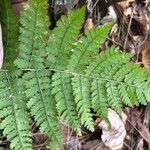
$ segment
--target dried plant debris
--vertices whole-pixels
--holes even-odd
[[[84,32],[86,32],[94,27],[93,21],[92,18],[88,18],[85,23],[84,26]]]
[[[135,108],[131,109],[127,108],[126,109],[125,111],[128,117],[127,119],[126,128],[128,134],[127,134],[125,143],[130,146],[131,149],[139,149],[141,148],[145,150],[149,150],[150,138],[150,124],[149,120],[150,116],[150,107],[144,107],[140,109],[139,108]]]
[[[149,71],[150,69],[150,46],[146,47],[142,50],[142,63],[146,69],[147,68]]]
[[[99,125],[99,126],[102,130],[102,136],[101,136],[103,143],[111,149],[113,150],[117,150],[123,148],[123,143],[126,136],[126,133],[125,124],[127,116],[122,112],[121,117],[114,111],[110,109],[109,110],[108,115],[109,123],[105,122],[107,121],[102,120]]]

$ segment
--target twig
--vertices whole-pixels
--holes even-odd
[[[131,25],[133,17],[134,9],[135,11],[136,6],[135,6],[132,11],[131,16],[128,27],[127,34],[125,39],[124,48],[123,48],[125,52],[125,50],[127,45],[128,37],[130,30]]]
[[[136,128],[128,118],[127,120],[134,128],[147,142],[150,142],[145,136],[146,135],[142,135],[144,134]]]

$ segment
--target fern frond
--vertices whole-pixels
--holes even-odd
[[[28,1],[24,8],[23,12],[21,13],[21,17],[20,21],[22,25],[22,26],[20,29],[20,39],[19,37],[20,43],[19,47],[20,51],[19,54],[19,58],[15,61],[15,65],[19,68],[23,69],[30,68],[43,68],[43,60],[42,56],[46,55],[45,54],[45,47],[47,43],[48,39],[48,35],[49,19],[47,14],[48,12],[47,11],[48,7],[47,0],[31,0],[29,1]]]
[[[60,72],[59,72],[55,74],[52,79],[53,80],[52,85],[53,87],[52,92],[55,96],[56,102],[57,102],[56,107],[58,112],[60,116],[62,116],[65,121],[74,129],[79,132],[80,132],[80,123],[76,109],[76,106],[74,102],[74,97],[72,91],[71,80],[70,80],[72,75],[70,74],[63,74]]]
[[[18,55],[18,35],[19,29],[18,22],[18,18],[13,10],[11,6],[11,1],[9,0],[1,0],[0,3],[0,21],[2,25],[3,35],[3,39],[5,55],[4,67],[2,68],[8,69],[12,69],[13,67],[13,63],[16,58]]]
[[[19,69],[13,72],[1,71],[0,74],[0,117],[1,121],[0,126],[4,131],[4,133],[11,142],[11,148],[17,150],[31,150],[31,136],[29,130],[29,118],[26,107],[28,107],[37,124],[42,132],[45,132],[52,141],[51,145],[49,145],[49,149],[56,149],[61,146],[61,133],[59,125],[59,119],[63,118],[68,125],[79,132],[82,124],[92,131],[94,130],[94,124],[92,119],[91,108],[103,119],[107,120],[108,108],[112,108],[119,113],[123,104],[131,106],[142,104],[146,104],[150,102],[150,84],[149,73],[135,64],[129,63],[132,56],[129,54],[120,53],[115,47],[112,47],[98,56],[101,45],[105,40],[113,24],[108,24],[100,28],[95,28],[87,32],[86,35],[78,39],[79,33],[83,22],[85,7],[69,13],[67,17],[63,17],[57,24],[57,27],[53,30],[48,43],[49,21],[47,13],[48,3],[47,5],[48,0],[29,0],[27,3],[21,16],[20,41],[20,51],[18,59],[16,59],[15,64]]]
[[[0,128],[4,130],[4,132],[3,132],[11,142],[11,148],[15,150],[30,150],[32,149],[32,145],[31,134],[29,131],[30,127],[29,126],[29,117],[27,113],[25,99],[24,90],[22,84],[22,80],[18,79],[17,82],[15,79],[14,81],[13,74],[17,75],[14,72],[9,74],[5,71],[1,71],[0,74],[1,79],[0,82],[0,117],[2,120],[0,124]]]
[[[82,8],[75,11],[70,12],[66,18],[66,16],[62,17],[57,23],[57,27],[53,30],[51,37],[51,40],[47,48],[48,58],[47,63],[48,67],[58,69],[62,69],[66,68],[67,65],[71,55],[71,51],[73,47],[73,43],[75,43],[77,39],[77,37],[79,33],[84,20],[85,12],[85,7]]]
[[[55,101],[52,95],[51,94],[51,87],[50,72],[46,70],[38,71],[34,70],[36,71],[31,71],[25,74],[24,77],[23,77],[26,83],[26,92],[25,92],[28,98],[30,99],[27,105],[28,105],[28,107],[31,111],[31,113],[34,117],[37,124],[40,128],[41,131],[46,133],[52,140],[55,144],[60,144],[61,138],[61,132],[59,128],[59,122],[57,116],[57,111],[55,110],[56,106],[55,105]]]

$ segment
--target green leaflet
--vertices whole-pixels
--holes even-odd
[[[80,75],[76,75],[76,76],[72,78],[72,83],[74,94],[73,92],[74,96],[74,100],[77,106],[76,107],[78,114],[78,115],[81,120],[81,124],[87,127],[89,130],[94,131],[94,125],[91,112],[90,113],[91,104],[90,97],[91,99],[90,94],[90,83],[89,79],[84,77]]]
[[[97,54],[101,45],[102,44],[103,44],[106,39],[109,32],[112,26],[112,23],[106,25],[105,26],[94,28],[87,32],[85,37],[80,38],[78,42],[73,50],[74,50],[68,65],[68,69],[71,71],[82,73],[84,73],[84,72],[87,67],[91,62]]]
[[[121,110],[122,99],[125,104],[132,106],[139,104],[139,103],[146,104],[149,99],[150,93],[148,92],[144,92],[145,90],[146,89],[150,87],[149,81],[150,81],[148,73],[145,69],[139,68],[137,65],[133,64],[128,64],[129,60],[130,60],[131,56],[127,54],[121,53],[116,49],[112,47],[111,49],[106,52],[104,52],[97,58],[95,62],[88,67],[87,71],[88,75],[92,76],[93,78],[97,78],[99,81],[104,82],[103,88],[105,91],[105,95],[109,105],[109,107],[111,107],[116,111],[120,112]],[[145,84],[148,87],[146,88],[145,89]],[[146,81],[147,81],[148,84],[146,84]]]
[[[18,68],[22,69],[33,68],[43,68],[43,58],[46,52],[45,51],[45,46],[47,45],[48,37],[49,17],[48,19],[47,11],[48,7],[47,0],[30,0],[25,6],[20,18],[20,21],[22,25],[22,27],[20,27],[20,33],[19,42],[20,40],[19,49],[19,57],[15,60],[15,64]]]
[[[27,107],[31,110],[31,114],[33,115],[38,126],[40,126],[40,130],[43,132],[47,133],[47,134],[52,140],[52,142],[59,144],[61,143],[61,134],[58,120],[57,115],[55,100],[51,94],[51,88],[50,83],[51,85],[50,76],[50,72],[46,70],[41,70],[43,71],[31,71],[27,73],[23,76],[27,90],[25,92],[28,98],[30,99],[27,105],[29,106]]]
[[[13,66],[13,62],[16,58],[18,55],[18,35],[19,29],[18,22],[18,18],[15,14],[15,13],[12,9],[11,5],[11,1],[9,0],[1,0],[0,3],[0,21],[2,25],[3,35],[4,53],[5,57],[4,66],[3,68],[7,69],[12,70]]]
[[[46,63],[49,68],[65,69],[71,56],[72,52],[73,45],[76,41],[80,31],[82,25],[84,21],[85,11],[85,7],[82,8],[72,12],[68,13],[67,18],[66,16],[61,18],[57,23],[56,28],[54,29],[50,38],[50,42],[47,48],[48,58]]]
[[[107,97],[107,92],[105,88],[104,89],[106,82],[107,81],[103,81],[98,79],[93,79],[93,81],[91,85],[91,90],[92,94],[91,95],[92,107],[97,114],[99,116],[103,119],[108,120],[107,118],[108,106],[109,108]]]
[[[12,149],[17,150],[21,149],[22,150],[31,150],[32,142],[31,138],[31,134],[29,130],[30,129],[29,124],[29,117],[27,111],[27,109],[25,103],[26,99],[25,98],[23,83],[22,82],[19,78],[15,79],[13,74],[18,74],[15,72],[11,72],[1,71],[0,74],[0,79],[1,77],[0,84],[0,117],[2,120],[2,122],[0,124],[0,128],[4,130],[4,135],[6,135],[9,141],[10,140],[11,141],[11,145],[10,145]],[[19,88],[15,89],[17,88],[15,87],[21,87]]]
[[[60,72],[56,73],[55,74],[52,79],[53,79],[52,86],[53,87],[52,92],[55,96],[56,102],[57,102],[56,107],[58,112],[60,116],[62,116],[65,121],[74,129],[78,132],[80,132],[80,124],[76,109],[76,106],[74,102],[74,97],[72,91],[71,80],[71,74],[63,74]]]
[[[49,23],[48,14],[47,9],[48,11],[48,5],[47,0],[34,0],[28,2],[23,11],[21,17],[22,28],[20,28],[21,35],[20,36],[20,50],[19,57],[15,62],[18,68],[23,69],[36,68],[37,70],[32,71],[26,72],[28,73],[23,73],[23,80],[25,84],[26,88],[26,92],[25,90],[26,95],[29,99],[28,103],[27,104],[28,107],[31,111],[31,113],[35,120],[41,131],[46,133],[51,139],[53,144],[55,143],[55,146],[61,144],[61,133],[59,128],[59,124],[55,107],[55,101],[52,95],[51,94],[51,87],[50,72],[46,70],[40,71],[39,72],[38,69],[44,68],[43,61],[44,61],[44,57],[46,53],[45,49],[47,44],[48,38],[48,30]]]

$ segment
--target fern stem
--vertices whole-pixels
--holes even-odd
[[[63,71],[65,70],[51,69],[46,69],[46,70],[58,72],[68,74],[72,74],[74,77],[76,75],[89,78],[94,79],[98,79],[99,81],[99,79],[103,81],[114,82],[128,86],[139,88],[143,89],[142,88],[144,87],[140,86],[127,83],[114,80],[109,79],[96,76],[94,76],[86,74],[82,74],[74,72],[68,71],[69,70]],[[41,71],[44,69],[22,69],[22,71]],[[0,70],[5,72],[6,71],[7,73],[8,70],[1,69],[3,70]]]

